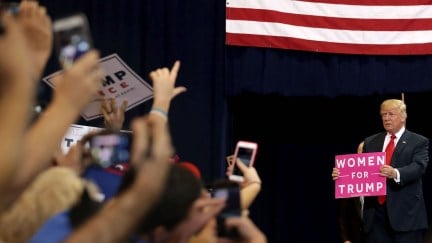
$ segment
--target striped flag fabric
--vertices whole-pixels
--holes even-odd
[[[432,0],[321,0],[317,1],[309,0],[302,1],[298,0],[226,0],[226,45],[274,48],[320,52],[346,54],[387,55],[423,55],[432,54]]]

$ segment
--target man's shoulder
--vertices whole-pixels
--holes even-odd
[[[408,130],[405,130],[405,133],[410,136],[423,140],[429,140],[428,138],[423,135],[422,135],[418,133],[413,132]]]
[[[429,138],[426,137],[422,135],[421,134],[406,130],[402,138],[408,140],[406,141],[410,141],[415,142],[415,144],[424,144],[428,145],[429,143]]]

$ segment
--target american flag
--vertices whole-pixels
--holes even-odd
[[[275,48],[321,52],[351,54],[384,55],[415,55],[432,54],[432,0],[323,0],[319,1],[275,0],[226,0],[226,44],[230,45]]]

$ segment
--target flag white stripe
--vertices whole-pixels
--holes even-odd
[[[269,36],[289,37],[317,41],[354,44],[381,44],[385,45],[394,44],[418,44],[432,42],[432,30],[422,31],[364,31],[342,30],[319,28],[304,27],[277,23],[249,21],[226,20],[226,33],[251,34]]]
[[[226,6],[230,8],[240,8],[261,9],[296,14],[342,18],[375,19],[427,19],[432,18],[432,5],[391,6],[374,6],[356,5],[334,4],[325,3],[309,2],[294,0],[227,0]]]

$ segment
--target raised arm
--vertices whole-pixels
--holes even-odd
[[[243,174],[244,180],[241,186],[240,197],[241,195],[241,207],[243,210],[247,210],[253,202],[261,190],[262,182],[255,167],[251,166],[246,166],[245,164],[238,160],[235,165],[238,167]],[[230,165],[235,162],[233,160],[234,156],[232,155],[226,157],[228,165]],[[226,176],[229,176],[232,172],[233,166],[227,166]]]
[[[31,65],[27,51],[27,47],[22,29],[15,17],[8,14],[2,14],[1,18],[2,32],[0,36],[0,114],[4,115],[0,121],[0,129],[2,136],[0,143],[0,147],[2,151],[0,155],[0,213],[5,207],[5,201],[6,191],[9,187],[9,181],[13,176],[16,169],[20,167],[22,146],[25,129],[28,124],[30,117],[30,107],[35,96],[35,82],[32,82]]]
[[[180,61],[176,61],[170,71],[167,67],[157,69],[153,71],[149,75],[152,81],[153,85],[153,92],[154,96],[153,99],[153,103],[151,113],[167,118],[171,102],[176,96],[186,91],[186,88],[182,86],[175,87],[177,77],[180,67]]]
[[[186,92],[186,88],[182,86],[177,87],[175,86],[178,74],[180,67],[180,61],[176,61],[170,71],[167,67],[157,69],[149,73],[149,75],[153,85],[153,102],[151,110],[149,113],[149,119],[152,120],[161,122],[167,126],[168,122],[168,114],[171,102],[178,95],[184,92]],[[143,156],[136,153],[132,154],[132,161],[140,161],[139,159],[133,158],[133,156]]]
[[[255,167],[251,166],[246,166],[245,164],[238,160],[236,164],[242,172],[244,176],[244,181],[241,186],[240,197],[241,195],[241,206],[243,210],[247,210],[253,202],[258,195],[261,190],[262,182]]]
[[[128,237],[133,231],[138,223],[158,200],[165,184],[169,165],[168,160],[173,151],[171,140],[165,121],[156,119],[152,120],[147,117],[135,119],[132,123],[132,130],[134,133],[133,145],[132,150],[133,158],[140,160],[132,163],[138,167],[138,172],[137,177],[130,188],[127,189],[113,199],[93,217],[75,231],[65,242],[98,242],[102,243],[111,242],[115,243],[120,242]],[[151,147],[149,144],[149,137],[153,136],[153,142]]]
[[[53,153],[57,150],[62,138],[71,124],[77,120],[80,112],[96,94],[98,90],[102,85],[103,72],[98,63],[99,55],[96,51],[91,51],[83,56],[70,68],[56,78],[56,88],[54,94],[53,100],[44,112],[25,134],[25,139],[24,146],[22,150],[24,155],[22,162],[21,168],[14,177],[14,179],[10,186],[11,191],[17,196],[37,174],[51,165]]]
[[[175,87],[175,84],[180,66],[180,62],[177,60],[171,70],[167,68],[161,68],[151,72],[150,77],[153,82],[154,101],[153,102],[152,110],[148,116],[137,118],[132,121],[132,130],[134,134],[132,147],[131,164],[139,169],[136,179],[131,187],[113,199],[94,217],[72,234],[66,241],[67,243],[74,242],[111,242],[116,243],[126,238],[145,215],[159,198],[164,186],[168,170],[169,159],[174,152],[169,131],[167,124],[169,107],[172,100],[177,95],[186,91],[185,87]]]
[[[32,78],[36,81],[40,79],[44,71],[47,62],[52,52],[53,35],[52,32],[52,22],[50,16],[48,15],[45,7],[39,5],[38,1],[24,1],[20,1],[19,10],[17,15],[17,19],[24,31],[24,38],[26,41],[28,48],[28,53],[31,64]]]
[[[125,114],[128,103],[127,100],[123,100],[122,104],[119,107],[115,98],[110,98],[108,99],[104,99],[101,103],[101,111],[103,115],[104,119],[105,128],[106,128],[113,131],[120,131],[122,128],[124,124],[125,118]]]

